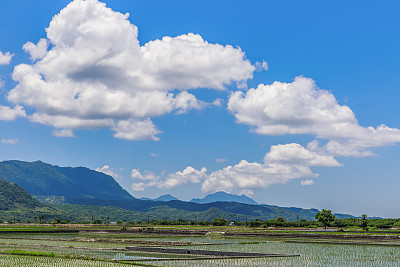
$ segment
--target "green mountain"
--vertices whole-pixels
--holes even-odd
[[[0,211],[8,211],[20,209],[33,209],[37,207],[42,207],[45,205],[40,202],[16,184],[5,181],[0,179]]]
[[[124,200],[135,199],[126,191],[109,175],[82,167],[75,168],[54,166],[40,161],[30,162],[18,161],[14,160],[0,162],[0,179],[17,184],[29,193],[36,196],[57,196],[67,198],[97,198],[115,200]]]
[[[294,221],[300,219],[314,220],[318,210],[314,209],[288,208],[264,205],[252,205],[234,202],[217,202],[202,204],[174,200],[166,202],[162,201],[142,200],[137,199],[133,200],[113,200],[91,199],[69,199],[66,201],[70,204],[80,205],[103,206],[117,207],[122,209],[140,212],[149,212],[159,209],[158,218],[169,220],[177,216],[177,210],[179,210],[184,218],[188,216],[194,217],[194,213],[201,213],[208,218],[212,218],[214,214],[226,214],[226,219],[235,220],[255,219],[259,219],[263,220],[274,219],[278,217],[282,217],[289,221]],[[206,212],[212,211],[211,215]],[[174,210],[174,212],[169,212],[169,210]]]
[[[0,221],[3,222],[20,222],[18,221],[25,222],[29,221],[33,222],[46,221],[51,221],[57,218],[63,218],[71,220],[75,218],[73,215],[59,209],[40,202],[27,192],[16,184],[5,181],[0,179]]]
[[[258,205],[258,203],[254,201],[254,200],[243,194],[239,196],[240,195],[235,195],[224,192],[215,192],[217,193],[210,194],[205,197],[201,199],[193,198],[195,199],[190,200],[190,202],[198,203],[202,204],[206,203],[219,202],[235,202],[253,205]]]

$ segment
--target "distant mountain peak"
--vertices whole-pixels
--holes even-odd
[[[205,203],[220,202],[235,202],[253,205],[257,205],[260,203],[258,203],[249,197],[244,194],[240,195],[241,196],[227,193],[222,191],[221,191],[208,195],[201,199],[197,199],[195,198],[189,201],[191,202],[203,204]]]
[[[175,200],[179,200],[179,199],[169,194],[165,194],[163,195],[162,195],[157,198],[153,199],[145,197],[139,198],[142,200],[160,201],[161,201],[165,202]]]

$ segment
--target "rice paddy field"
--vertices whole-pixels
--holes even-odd
[[[308,240],[284,238],[242,237],[215,235],[208,236],[160,235],[129,233],[109,233],[105,231],[91,233],[42,233],[0,233],[0,266],[114,266],[277,266],[400,266],[400,241],[366,243],[360,243],[348,241],[344,243],[333,239],[325,240]],[[267,254],[270,256],[236,256],[236,253],[252,253]],[[194,251],[211,251],[213,255],[196,255]],[[179,248],[182,253],[170,253],[169,250],[175,251]],[[234,254],[228,256],[222,252],[229,252]],[[137,246],[143,250],[136,251]],[[145,250],[150,247],[152,252]]]

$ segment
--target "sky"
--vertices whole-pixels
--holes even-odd
[[[117,182],[135,197],[155,198],[163,194],[170,194],[183,200],[201,197],[219,191],[250,196],[259,203],[292,207],[327,209],[340,213],[399,218],[398,202],[400,141],[399,100],[400,69],[398,1],[250,1],[171,1],[23,0],[1,0],[0,9],[0,160],[40,161],[61,166],[83,166],[112,175]]]

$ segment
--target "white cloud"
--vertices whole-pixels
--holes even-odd
[[[137,191],[144,191],[145,189],[146,188],[154,185],[154,182],[145,183],[141,182],[139,183],[133,183],[131,186],[132,190]]]
[[[168,174],[167,179],[158,184],[159,187],[168,189],[173,188],[177,186],[184,185],[190,183],[199,183],[206,175],[207,170],[204,166],[201,170],[197,170],[190,166],[187,167],[187,168],[182,171],[179,171],[173,174]]]
[[[70,117],[62,115],[57,115],[53,116],[45,113],[38,113],[28,116],[31,121],[43,124],[52,125],[57,128],[63,128],[72,129],[77,128],[90,129],[106,127],[111,127],[115,125],[112,119],[83,119],[74,117]]]
[[[53,135],[57,137],[75,137],[73,130],[69,129],[60,129],[58,130],[53,130]]]
[[[232,193],[237,190],[241,190],[267,187],[273,184],[286,184],[292,179],[315,176],[314,175],[308,166],[301,165],[283,164],[259,163],[255,162],[251,163],[243,160],[236,165],[226,167],[221,170],[214,171],[206,178],[202,185],[202,190],[206,192],[212,192],[223,191]]]
[[[342,166],[333,156],[329,155],[318,154],[317,152],[309,150],[296,143],[281,145],[272,146],[270,151],[265,155],[264,162],[282,163],[286,164],[290,163],[295,164],[300,164],[310,166],[324,166],[328,167],[337,166]]]
[[[216,170],[206,177],[202,185],[202,190],[206,192],[226,191],[227,192],[242,192],[256,188],[264,188],[274,184],[286,184],[293,179],[319,176],[310,169],[311,166],[327,166],[325,167],[342,166],[332,156],[323,154],[319,152],[309,150],[296,143],[271,146],[270,151],[266,153],[263,163],[251,162],[244,160],[233,166],[228,166],[220,170]]]
[[[1,76],[0,78],[0,89],[2,89],[3,88],[5,84],[4,80],[1,79]]]
[[[59,129],[79,129],[108,128],[115,131],[114,137],[131,140],[158,140],[157,134],[161,132],[153,124],[150,118],[164,115],[172,112],[183,113],[193,109],[202,109],[208,105],[186,91],[191,89],[206,88],[221,90],[231,83],[242,83],[251,78],[255,68],[245,57],[244,52],[229,45],[210,44],[199,35],[190,33],[174,37],[167,37],[149,42],[141,47],[139,43],[137,27],[128,21],[129,14],[122,14],[107,8],[105,4],[95,0],[74,0],[54,17],[46,30],[47,38],[41,39],[36,45],[30,41],[23,46],[24,50],[30,53],[32,60],[37,60],[32,65],[21,64],[14,67],[13,79],[19,84],[9,92],[8,98],[10,102],[31,107],[35,111],[29,117],[32,121],[52,126]]]
[[[302,186],[309,186],[314,184],[314,180],[302,180],[301,183]]]
[[[219,98],[217,98],[217,99],[213,101],[212,105],[216,106],[217,107],[222,107],[223,103],[223,100]]]
[[[146,44],[141,48],[144,62],[144,68],[150,79],[143,82],[148,86],[158,86],[161,84],[164,89],[175,89],[186,90],[192,88],[205,88],[224,89],[224,85],[234,82],[239,82],[244,81],[252,77],[255,67],[250,64],[250,62],[244,59],[245,55],[240,48],[234,48],[230,45],[224,46],[217,44],[211,44],[206,41],[198,34],[189,33],[175,37],[164,37],[160,40],[152,41]]]
[[[162,172],[160,175],[156,175],[155,173],[147,171],[142,172],[138,169],[132,169],[131,174],[131,178],[136,180],[140,180],[140,182],[136,182],[131,185],[132,189],[141,191],[148,187],[157,186],[158,188],[169,189],[190,183],[200,183],[206,176],[207,169],[204,166],[201,170],[197,170],[190,166],[188,166],[182,171],[180,171],[166,175]]]
[[[182,171],[165,175],[156,175],[151,172],[141,172],[137,169],[132,170],[131,177],[142,182],[132,184],[133,190],[143,190],[148,187],[154,186],[169,189],[191,183],[202,183],[202,191],[207,192],[213,192],[222,191],[234,193],[241,193],[252,194],[252,189],[259,188],[264,188],[274,184],[286,184],[294,179],[315,177],[319,175],[313,172],[310,167],[317,166],[323,166],[330,167],[342,165],[331,156],[327,155],[322,152],[311,151],[298,144],[291,144],[272,146],[270,150],[264,157],[264,162],[250,162],[243,160],[237,164],[232,166],[228,166],[222,169],[213,171],[207,175],[207,170],[204,166],[201,170],[197,170],[190,166]]]
[[[205,107],[207,104],[203,102],[198,100],[195,96],[185,91],[178,94],[175,98],[175,108],[178,109],[177,113],[185,113],[189,110],[191,109],[195,109],[199,110]]]
[[[47,53],[48,45],[48,40],[43,38],[42,37],[36,45],[33,43],[32,42],[28,42],[25,44],[23,46],[24,51],[30,53],[32,61],[43,58]]]
[[[11,60],[13,56],[14,55],[9,52],[4,53],[0,51],[0,65],[6,65],[10,64]]]
[[[18,105],[13,108],[7,107],[9,106],[4,106],[0,105],[0,120],[10,121],[14,120],[19,117],[26,117],[26,114],[24,109],[22,106]]]
[[[153,157],[158,157],[160,155],[157,154],[152,152],[151,154],[150,152],[150,156]]]
[[[131,178],[136,179],[147,181],[157,181],[159,178],[160,177],[156,175],[152,172],[150,172],[146,171],[142,174],[139,169],[132,169],[131,174]]]
[[[114,178],[122,178],[115,170],[111,168],[107,165],[104,165],[104,166],[100,168],[96,168],[95,170],[99,172],[101,172],[108,175],[113,177]]]
[[[128,120],[124,120],[118,121],[116,125],[113,129],[116,133],[113,136],[120,139],[135,140],[152,140],[157,141],[160,139],[154,135],[162,132],[156,128],[156,127],[150,119],[142,120],[144,121],[140,121],[133,119]]]
[[[255,66],[257,71],[268,70],[268,63],[264,61],[262,62],[256,62]]]
[[[222,163],[227,162],[227,159],[223,158],[217,158],[216,161],[218,163]]]
[[[8,144],[17,144],[19,141],[20,140],[16,138],[14,139],[1,139],[1,143]]]
[[[360,126],[351,109],[345,105],[339,105],[333,94],[317,87],[312,79],[301,77],[296,77],[295,82],[289,83],[275,82],[269,85],[260,84],[256,89],[251,89],[246,92],[237,91],[231,94],[228,104],[228,108],[234,115],[238,122],[252,126],[254,131],[260,134],[273,135],[296,134],[311,134],[320,139],[329,140],[324,149],[333,155],[348,156],[363,156],[374,155],[368,148],[391,145],[400,141],[400,130],[381,125],[376,128]]]
[[[148,187],[155,186],[160,178],[161,177],[157,175],[152,172],[144,171],[146,172],[141,173],[139,169],[132,169],[131,174],[131,178],[136,180],[140,180],[143,182],[136,182],[131,185],[132,190],[138,191],[142,191],[146,188]]]

